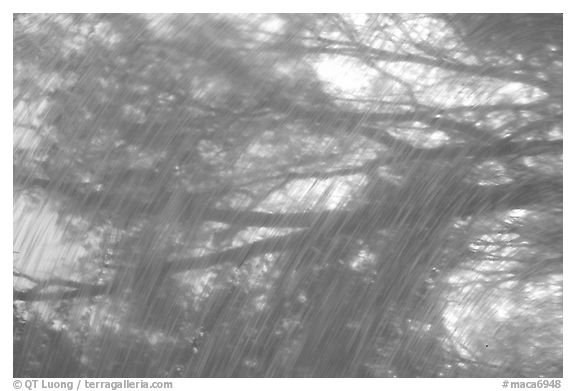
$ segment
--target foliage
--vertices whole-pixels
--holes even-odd
[[[562,376],[562,15],[373,15],[230,15],[20,14],[14,21],[14,189],[16,202],[23,202],[41,219],[47,208],[56,212],[69,249],[82,247],[81,255],[51,266],[40,258],[29,260],[34,240],[16,261],[14,300],[27,306],[28,321],[22,323],[22,310],[15,310],[15,376],[346,376]],[[64,374],[53,372],[43,339],[59,341],[49,350],[77,363]],[[29,272],[30,262],[52,270],[44,276]],[[49,319],[62,324],[55,338]]]

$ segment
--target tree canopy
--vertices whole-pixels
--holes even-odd
[[[14,17],[14,200],[37,223],[14,222],[21,238],[14,261],[14,376],[193,377],[201,376],[348,377],[562,376],[562,14],[352,14],[164,14],[20,14]],[[66,250],[60,262],[48,262],[36,247],[46,215],[54,214]]]

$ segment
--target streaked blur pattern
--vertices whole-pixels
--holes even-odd
[[[548,14],[353,14],[165,14],[15,14],[14,23],[14,377],[562,377],[562,193],[562,84],[563,62],[562,15]]]

